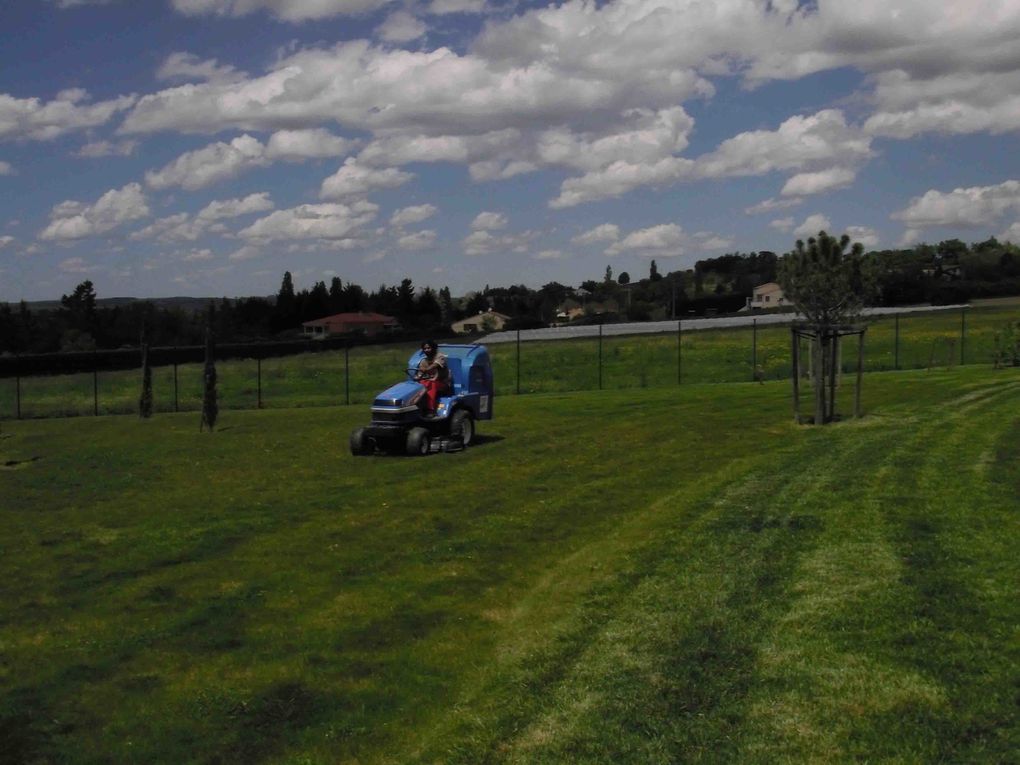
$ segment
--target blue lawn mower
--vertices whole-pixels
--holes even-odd
[[[410,356],[406,372],[408,379],[397,383],[377,395],[371,407],[372,417],[369,425],[357,428],[350,434],[350,447],[352,455],[359,456],[381,453],[391,454],[424,455],[439,451],[455,451],[469,446],[474,441],[476,421],[492,419],[494,392],[492,368],[488,350],[482,345],[443,344],[437,349],[446,356],[450,375],[450,385],[446,394],[441,396],[434,415],[425,414],[422,406],[425,389],[415,378],[423,353],[419,350]]]

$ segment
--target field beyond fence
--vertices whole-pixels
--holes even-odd
[[[791,343],[789,327],[772,325],[689,331],[678,321],[676,331],[651,335],[597,335],[581,338],[490,344],[498,395],[589,390],[659,387],[689,383],[755,381],[791,377]],[[217,361],[219,403],[222,409],[288,408],[369,403],[379,391],[399,380],[416,344],[404,343],[342,347],[322,345],[320,350],[288,356],[273,355],[258,346],[250,346],[251,357]],[[864,340],[864,371],[952,367],[963,364],[992,364],[996,349],[995,335],[1010,321],[1020,320],[1020,298],[946,311],[871,318]],[[134,413],[140,393],[140,369],[104,369],[98,364],[89,371],[50,375],[18,373],[0,380],[0,419]],[[197,356],[157,355],[153,374],[154,412],[199,411],[202,397],[202,365]],[[842,371],[854,372],[858,355],[857,338],[844,341]],[[88,355],[76,360],[78,370],[88,370]],[[243,354],[244,349],[233,345],[231,355]],[[277,343],[271,353],[281,352]]]

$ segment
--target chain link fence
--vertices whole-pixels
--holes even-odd
[[[712,320],[663,322],[655,334],[622,334],[619,325],[589,326],[580,337],[549,339],[518,332],[485,338],[493,360],[497,395],[655,387],[700,383],[747,382],[787,379],[792,375],[789,315],[782,325],[769,316],[744,325],[707,329]],[[418,349],[414,341],[357,346],[342,340],[220,346],[217,350],[218,393],[221,410],[369,404],[378,392],[403,378],[408,358]],[[11,419],[137,413],[141,389],[140,350],[128,349],[119,351],[0,358],[0,419]],[[872,316],[864,340],[864,371],[952,367],[972,363],[993,364],[998,334],[1020,318],[1020,299],[999,304],[937,312]],[[202,347],[150,349],[154,413],[202,410]],[[846,373],[857,367],[858,339],[846,340],[842,365]]]

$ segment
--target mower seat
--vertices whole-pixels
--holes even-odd
[[[457,358],[448,358],[447,363],[450,374],[450,390],[452,395],[458,395],[463,391],[464,385],[463,371],[461,365],[461,360]]]

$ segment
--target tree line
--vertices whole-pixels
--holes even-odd
[[[298,290],[287,271],[275,296],[216,299],[211,313],[214,333],[220,342],[240,342],[297,337],[304,322],[339,313],[367,311],[393,316],[408,335],[448,334],[452,322],[492,310],[512,318],[508,328],[530,328],[565,322],[643,321],[732,312],[742,307],[755,286],[775,280],[781,257],[772,251],[736,252],[697,261],[694,268],[663,273],[652,259],[647,274],[635,279],[627,272],[615,274],[609,265],[600,279],[584,280],[576,287],[550,282],[535,290],[525,285],[491,286],[454,298],[448,288],[416,287],[410,279],[371,291],[339,277]],[[141,300],[106,306],[99,301],[93,284],[86,280],[61,297],[59,308],[31,310],[27,304],[0,304],[0,353],[38,353],[138,346],[143,325],[152,346],[202,345],[210,313]],[[966,302],[970,298],[1020,294],[1020,246],[991,239],[970,245],[955,239],[903,249],[868,252],[876,265],[877,303],[884,305]]]

